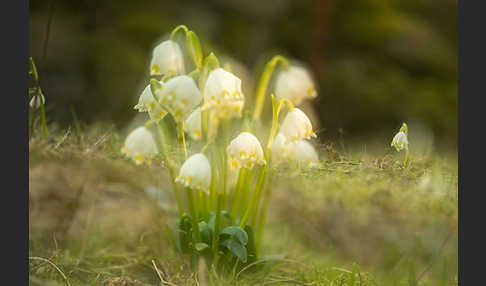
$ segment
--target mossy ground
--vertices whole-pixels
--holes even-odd
[[[177,213],[170,189],[169,177],[159,157],[149,165],[137,166],[119,154],[124,137],[113,128],[99,125],[88,129],[81,134],[70,130],[51,131],[49,138],[44,141],[34,135],[29,144],[29,277],[31,285],[155,285],[431,285],[457,285],[458,258],[457,235],[457,150],[414,154],[412,149],[410,166],[403,168],[400,164],[404,154],[390,149],[387,141],[373,149],[367,148],[326,144],[318,146],[322,167],[294,174],[292,170],[282,170],[275,181],[262,248],[268,260],[238,273],[224,276],[205,271],[206,265],[201,265],[199,275],[192,274],[187,259],[179,256],[170,246],[164,225],[173,221]]]

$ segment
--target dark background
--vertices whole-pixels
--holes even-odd
[[[153,46],[177,25],[185,24],[199,35],[205,55],[214,50],[218,57],[229,55],[248,69],[250,77],[244,78],[244,95],[252,96],[254,82],[261,73],[262,64],[274,54],[279,53],[307,63],[315,75],[319,89],[319,97],[313,104],[327,138],[338,137],[341,129],[349,138],[396,132],[402,121],[415,122],[432,133],[437,141],[457,148],[457,90],[458,84],[457,53],[457,1],[451,0],[394,1],[382,0],[339,1],[335,0],[309,1],[271,0],[141,1],[118,0],[114,1],[39,1],[30,1],[29,38],[29,50],[38,65],[42,87],[46,97],[48,122],[58,122],[62,127],[72,124],[72,107],[83,124],[90,124],[99,120],[111,122],[121,129],[137,115],[133,108],[142,89],[147,84],[150,58]],[[51,22],[47,46],[45,41],[49,18]]]

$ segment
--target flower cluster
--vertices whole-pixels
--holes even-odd
[[[260,208],[265,209],[269,200],[263,200],[263,188],[271,189],[268,168],[277,168],[280,162],[287,161],[299,169],[316,166],[319,162],[317,153],[309,140],[316,137],[311,121],[301,109],[294,107],[317,96],[316,88],[309,71],[301,66],[289,64],[287,59],[277,55],[270,61],[263,72],[256,94],[255,106],[246,106],[240,78],[234,73],[220,66],[217,58],[212,52],[204,58],[197,35],[185,26],[178,26],[171,34],[169,39],[156,46],[153,51],[149,71],[152,78],[140,95],[137,104],[133,107],[139,112],[147,112],[149,121],[128,134],[121,152],[138,164],[149,163],[160,150],[173,181],[174,194],[181,220],[189,216],[190,228],[183,223],[177,225],[174,233],[178,234],[174,239],[181,248],[202,253],[211,260],[220,255],[219,249],[236,257],[243,263],[247,263],[249,257],[256,258],[256,253],[248,253],[248,228],[254,229],[258,237],[262,230],[266,211],[258,212]],[[273,117],[267,138],[254,130],[258,126],[265,126],[256,111],[251,122],[246,118],[241,121],[244,109],[262,110],[268,82],[278,62],[283,64],[282,69],[276,71],[275,92],[278,103],[272,95],[272,111]],[[186,45],[194,70],[186,73],[185,55],[177,42],[177,31],[185,31]],[[220,221],[225,209],[222,203],[231,199],[232,207],[226,213],[232,212],[229,221]],[[280,123],[279,116],[282,105],[287,107],[286,117]],[[228,178],[237,171],[239,180],[235,183]],[[193,234],[184,238],[178,233],[189,233]],[[151,132],[158,132],[157,143]],[[184,191],[188,197],[184,200],[180,199]],[[208,238],[208,233],[219,237]],[[211,226],[210,230],[198,229]],[[203,252],[206,248],[216,250]],[[238,128],[243,128],[239,132],[233,133]],[[260,143],[266,142],[266,148]]]

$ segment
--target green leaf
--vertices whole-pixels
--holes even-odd
[[[238,226],[229,226],[221,230],[220,234],[227,234],[231,236],[236,238],[241,244],[246,245],[248,242],[248,236],[245,230]]]
[[[186,34],[186,43],[188,51],[190,56],[197,68],[201,68],[202,66],[203,56],[201,48],[200,42],[196,34],[192,31],[188,31]]]
[[[196,243],[195,245],[195,249],[200,252],[208,248],[209,247],[208,244],[200,242],[201,243]]]
[[[253,231],[251,227],[248,225],[247,224],[244,228],[244,231],[247,233],[248,237],[248,242],[246,245],[248,253],[249,261],[250,263],[254,261],[256,261],[257,257],[255,240],[255,236]]]
[[[202,241],[208,244],[210,244],[212,240],[212,230],[208,224],[208,223],[207,223],[203,221],[199,222],[199,228],[201,235],[201,237]]]
[[[230,252],[244,263],[248,262],[247,261],[247,251],[245,247],[236,240],[232,239],[224,240],[221,244],[229,250],[230,250]]]

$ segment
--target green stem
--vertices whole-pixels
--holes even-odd
[[[218,259],[219,238],[220,219],[220,215],[222,204],[222,194],[218,194],[217,199],[216,208],[215,221],[212,246],[213,248],[214,256],[216,262]]]
[[[240,201],[242,185],[245,180],[246,174],[246,168],[241,167],[239,171],[238,179],[234,194],[232,207],[231,210],[231,216],[233,220],[236,218]]]
[[[258,204],[256,203],[258,202],[261,195],[261,191],[264,185],[266,175],[267,165],[264,165],[260,173],[255,189],[253,190],[249,205],[248,206],[243,217],[240,222],[240,227],[244,227],[248,219],[250,214],[253,213],[256,217],[255,208]]]
[[[185,137],[184,126],[184,120],[180,121],[178,125],[179,129],[180,137],[182,141],[184,152],[185,157],[183,158],[187,159],[188,155],[187,150]]]
[[[194,200],[193,194],[191,189],[186,187],[185,190],[186,190],[188,205],[189,210],[191,218],[193,235],[194,235],[194,243],[197,243],[201,241],[200,237],[200,233],[199,229],[198,224],[197,210],[195,209]]]
[[[273,186],[273,176],[274,176],[273,172],[270,167],[269,173],[270,172],[268,180],[267,186],[265,189],[264,199],[263,200],[261,212],[258,221],[256,231],[256,250],[258,254],[258,252],[263,231],[263,227],[265,220],[269,201],[271,194],[271,193]]]
[[[180,25],[175,28],[174,29],[171,33],[170,36],[170,40],[174,41],[175,36],[178,31],[183,30],[185,33],[186,35],[189,31],[189,29],[184,25]]]
[[[404,166],[407,166],[409,159],[409,150],[407,145],[405,152]]]
[[[256,92],[256,99],[254,111],[253,116],[253,120],[255,121],[259,120],[263,109],[265,98],[265,94],[268,87],[269,82],[274,70],[279,62],[287,69],[289,65],[288,60],[282,56],[278,55],[272,58],[266,65],[262,74],[259,81]]]

